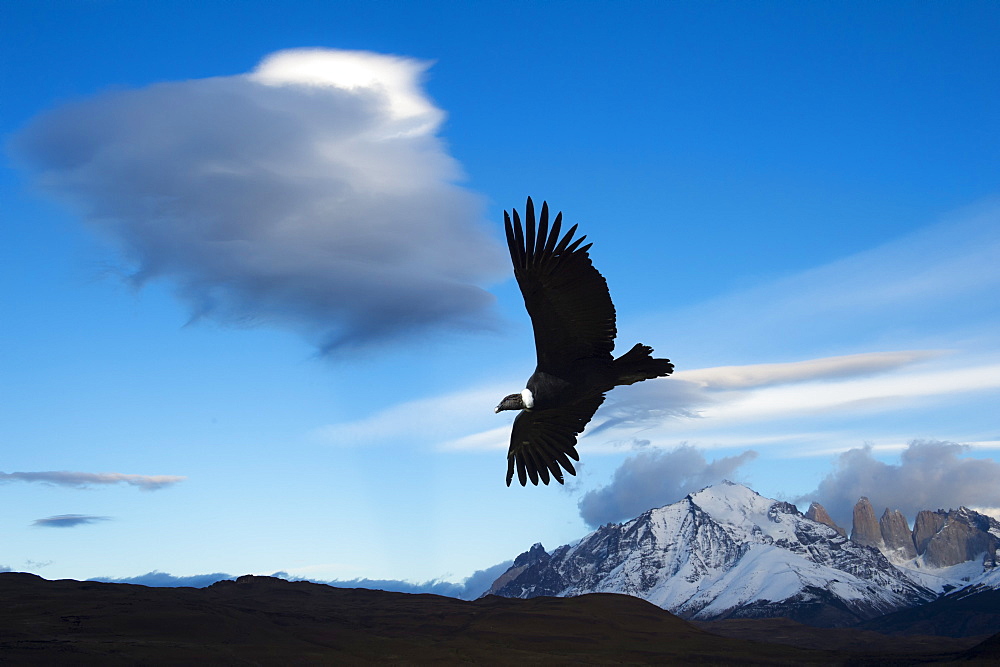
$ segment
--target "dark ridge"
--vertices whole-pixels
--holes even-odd
[[[920,606],[898,611],[861,623],[857,627],[890,635],[905,634],[933,634],[952,637],[963,637],[988,635],[1000,632],[1000,590],[985,589],[974,592],[960,590]]]
[[[204,588],[172,588],[66,580],[51,581],[23,573],[0,573],[0,663],[13,665],[66,664],[80,665],[237,664],[282,665],[391,663],[396,664],[725,664],[758,665],[918,664],[963,661],[967,664],[990,664],[998,657],[999,637],[978,640],[923,637],[896,638],[852,629],[815,629],[783,619],[723,621],[693,625],[640,598],[598,593],[569,598],[514,599],[489,596],[470,602],[434,595],[337,588],[319,584],[248,575]]]
[[[965,660],[995,665],[1000,664],[1000,632],[988,638],[976,646],[965,652],[963,656]]]
[[[767,641],[803,648],[895,655],[929,656],[956,654],[976,646],[984,640],[983,636],[958,638],[926,635],[889,636],[872,631],[847,628],[816,627],[785,618],[759,618],[755,619],[732,619],[693,623],[699,628],[725,637],[758,640],[767,636]]]
[[[0,662],[6,665],[69,664],[77,665],[194,664],[445,664],[468,663],[495,664],[674,664],[679,663],[769,665],[838,664],[849,655],[714,636],[641,599],[615,594],[593,594],[570,598],[509,599],[491,596],[472,602],[426,594],[419,595],[334,587],[306,582],[290,582],[268,577],[244,577],[203,588],[168,588],[67,580],[52,581],[17,573],[1,573],[0,586]]]

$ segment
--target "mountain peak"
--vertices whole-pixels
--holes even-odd
[[[847,537],[846,530],[839,526],[832,518],[823,506],[817,502],[812,502],[804,516],[807,518],[829,526],[838,532],[842,536]]]
[[[747,494],[752,495],[759,495],[747,486],[725,479],[717,483],[705,487],[700,490],[688,495],[691,497],[706,495],[743,495]]]
[[[930,599],[934,594],[907,578],[877,551],[850,542],[831,527],[805,517],[792,504],[764,497],[740,483],[724,482],[695,492],[676,503],[648,511],[627,523],[603,525],[574,545],[564,545],[547,554],[540,546],[525,553],[491,586],[490,593],[511,597],[568,596],[594,592],[622,593],[642,598],[683,617],[702,620],[736,617],[783,616],[830,625],[843,625]]]
[[[778,519],[778,515],[801,515],[795,506],[789,503],[763,497],[749,487],[731,482],[725,482],[708,487],[688,497],[692,503],[719,523],[736,529],[738,534],[748,537],[754,534],[763,534],[774,540],[795,539],[789,532],[791,523]]]
[[[851,540],[860,545],[873,547],[880,550],[885,547],[880,528],[872,505],[868,497],[863,496],[857,502],[853,510],[853,518],[851,536]]]
[[[990,517],[963,506],[956,510],[920,511],[915,519],[912,535],[915,551],[925,565],[932,567],[947,567],[978,558],[986,567],[997,567],[1000,547],[1000,523]]]
[[[766,512],[772,501],[763,497],[748,487],[725,480],[717,484],[706,487],[688,496],[691,501],[717,518],[732,514],[744,515],[746,509],[751,508]]]
[[[886,508],[878,524],[885,549],[884,553],[894,562],[909,560],[917,556],[911,531],[905,518],[899,510],[890,510]]]

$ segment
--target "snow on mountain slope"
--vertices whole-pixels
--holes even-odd
[[[1000,522],[989,516],[963,506],[956,510],[922,511],[918,513],[910,538],[914,547],[909,557],[902,557],[899,550],[882,548],[883,554],[915,582],[940,594],[945,594],[956,589],[982,586],[998,588],[997,570],[1000,563]],[[900,514],[900,518],[905,529],[905,519]]]
[[[987,572],[972,582],[971,586],[979,586],[992,588],[1000,590],[1000,566]]]
[[[567,596],[593,592],[616,592],[640,597],[683,617],[706,620],[736,616],[824,616],[826,624],[839,625],[917,604],[935,597],[933,593],[904,576],[875,549],[854,544],[826,525],[807,519],[791,504],[762,497],[747,487],[727,482],[697,492],[676,503],[646,512],[630,522],[603,526],[574,545],[559,547],[549,556],[538,545],[515,562],[518,572],[508,571],[489,592],[510,597]]]
[[[1000,588],[1000,581],[997,577],[1000,572],[1000,568],[984,570],[982,559],[972,560],[946,567],[937,568],[928,566],[922,563],[920,557],[906,561],[894,563],[897,567],[914,582],[939,594],[945,594],[954,590],[980,584],[995,588]],[[990,581],[994,582],[991,586]]]

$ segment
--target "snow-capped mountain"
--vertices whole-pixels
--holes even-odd
[[[853,543],[831,526],[805,517],[794,505],[761,496],[745,486],[724,482],[690,495],[677,503],[648,511],[627,523],[605,525],[571,546],[561,546],[549,555],[539,544],[517,558],[513,566],[496,580],[488,593],[509,597],[568,596],[594,592],[622,593],[640,597],[685,618],[704,620],[738,617],[787,617],[819,625],[845,625],[931,600],[938,595],[899,570],[876,548]]]
[[[885,556],[918,584],[942,594],[957,589],[980,585],[990,588],[1000,588],[1000,524],[997,520],[963,506],[956,510],[921,511],[917,514],[912,531],[908,530],[905,518],[897,510],[891,511],[887,508],[877,524],[872,526],[868,517],[859,521],[859,516],[867,516],[868,510],[858,510],[863,505],[871,506],[867,498],[862,498],[855,509],[855,519],[851,539],[880,549]]]

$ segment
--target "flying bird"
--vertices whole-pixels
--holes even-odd
[[[505,230],[515,275],[533,326],[537,360],[536,368],[521,392],[506,396],[494,410],[520,410],[512,426],[506,482],[509,487],[516,469],[522,487],[530,479],[532,484],[549,483],[551,477],[564,484],[562,469],[577,474],[570,460],[580,461],[576,450],[577,438],[603,402],[607,392],[616,387],[672,374],[673,364],[667,359],[653,359],[651,347],[638,343],[616,360],[612,355],[616,333],[616,315],[605,278],[593,267],[588,251],[592,244],[582,245],[586,235],[573,240],[577,224],[560,238],[562,212],[557,215],[550,228],[547,202],[543,202],[537,228],[533,203],[530,197],[526,201],[524,229],[517,211],[513,210],[513,218],[505,211]]]

